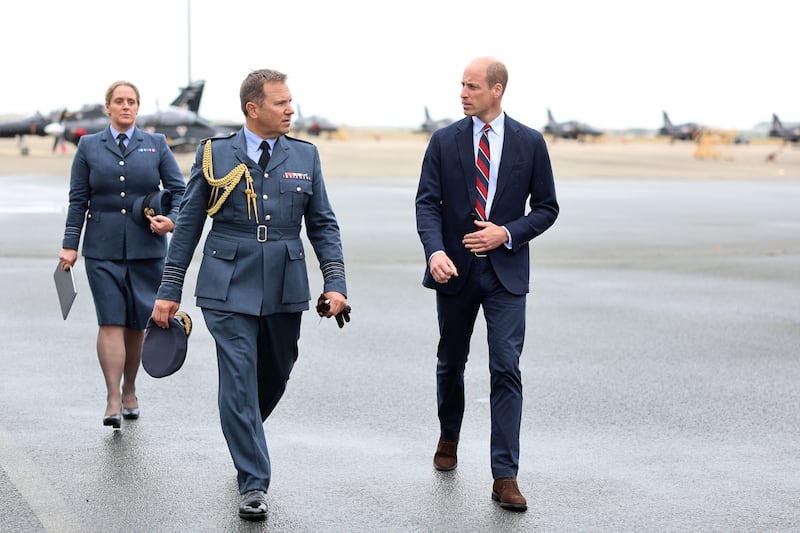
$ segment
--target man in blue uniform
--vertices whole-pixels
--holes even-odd
[[[302,311],[309,309],[310,291],[303,243],[300,237],[301,225],[305,220],[307,236],[320,263],[324,284],[319,316],[336,316],[340,326],[349,315],[342,247],[337,220],[328,199],[317,148],[308,142],[288,137],[293,111],[285,74],[267,69],[250,72],[240,87],[241,108],[246,118],[244,128],[228,137],[205,139],[198,149],[171,243],[152,318],[161,327],[168,327],[168,320],[178,311],[185,275],[208,215],[214,220],[205,242],[195,295],[209,331],[215,339],[219,369],[219,407],[222,429],[237,472],[240,495],[239,517],[258,521],[266,516],[266,495],[272,474],[263,424],[283,394],[297,355]]]

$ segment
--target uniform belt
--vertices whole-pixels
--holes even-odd
[[[216,222],[212,225],[211,232],[227,236],[246,239],[253,238],[259,242],[298,239],[300,234],[300,226],[290,227],[278,227],[263,225],[220,223]]]

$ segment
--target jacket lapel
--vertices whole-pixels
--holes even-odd
[[[513,161],[519,160],[519,155],[520,147],[518,139],[516,123],[506,115],[504,125],[504,135],[500,163],[497,175],[497,182],[492,206],[497,205],[498,200],[502,197],[503,192],[509,182],[512,178],[511,170]]]
[[[267,168],[268,170],[282,164],[288,159],[289,155],[288,143],[285,142],[285,137],[282,135],[277,138],[272,150],[271,156]]]
[[[467,117],[458,124],[458,130],[456,133],[456,143],[462,168],[462,173],[467,194],[471,205],[475,204],[477,194],[475,176],[474,145],[472,131],[473,122],[471,117]]]
[[[121,157],[123,155],[119,149],[117,142],[112,133],[109,126],[104,129],[101,139],[103,145],[117,157]]]
[[[247,152],[246,138],[244,134],[244,129],[242,128],[237,134],[235,139],[232,141],[233,155],[240,163],[243,163],[248,166],[251,166],[251,159],[248,157]]]
[[[139,149],[144,140],[144,135],[142,131],[137,127],[136,127],[131,138],[128,143],[125,154],[128,155]]]

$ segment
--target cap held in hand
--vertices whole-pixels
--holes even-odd
[[[165,215],[169,213],[171,205],[171,193],[169,190],[161,189],[135,199],[133,207],[133,219],[140,224],[149,225],[148,216]]]
[[[184,312],[178,311],[173,318],[169,319],[169,328],[162,328],[155,324],[152,318],[148,319],[143,343],[141,361],[144,369],[151,377],[160,378],[168,376],[178,371],[182,366],[186,358],[188,339],[192,325],[190,317]]]

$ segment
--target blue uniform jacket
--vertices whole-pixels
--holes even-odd
[[[72,164],[68,210],[62,247],[77,250],[85,222],[82,254],[87,258],[108,260],[164,258],[167,251],[167,236],[151,233],[148,223],[137,222],[132,216],[134,201],[162,187],[171,192],[171,210],[167,216],[175,222],[186,184],[184,177],[163,135],[147,133],[136,127],[123,156],[108,126],[103,131],[81,137]]]
[[[197,307],[234,312],[258,316],[283,312],[298,312],[308,309],[311,296],[304,247],[299,233],[305,220],[307,236],[320,265],[324,282],[323,291],[336,291],[346,295],[343,254],[338,223],[327,196],[317,148],[311,143],[285,136],[277,139],[265,172],[248,156],[244,134],[242,130],[229,136],[204,140],[199,146],[168,253],[164,275],[156,298],[180,302],[186,272],[205,226],[212,190],[203,173],[203,154],[206,143],[211,142],[213,175],[216,180],[222,178],[244,163],[253,179],[254,202],[248,203],[245,177],[236,184],[218,212],[212,216],[212,224],[204,244],[195,293]]]
[[[424,157],[416,200],[417,228],[424,249],[426,262],[436,250],[444,250],[456,266],[459,275],[442,284],[436,282],[426,267],[422,285],[450,294],[457,294],[469,278],[468,273],[475,257],[462,243],[463,235],[476,231],[474,206],[476,201],[475,170],[472,118],[467,117],[433,133]],[[507,228],[512,238],[513,249],[501,246],[489,252],[488,257],[497,276],[507,291],[519,295],[529,293],[530,265],[529,241],[549,228],[557,218],[559,211],[550,159],[544,139],[540,133],[506,116],[501,162],[497,178],[497,187],[489,218],[490,222]]]

